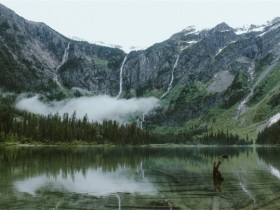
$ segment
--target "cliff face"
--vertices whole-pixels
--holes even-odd
[[[43,92],[64,86],[67,88],[78,87],[86,89],[96,93],[117,94],[117,85],[119,78],[118,70],[125,54],[122,50],[99,46],[83,42],[74,41],[67,38],[52,29],[43,23],[37,23],[26,20],[4,6],[0,5],[0,60],[1,69],[0,74],[1,86],[11,90],[20,92],[24,91]]]
[[[1,85],[9,89],[26,90],[37,92],[57,87],[59,81],[66,89],[76,87],[86,89],[96,94],[107,94],[114,95],[118,93],[120,78],[120,69],[122,62],[126,56],[124,52],[118,49],[99,46],[85,42],[71,40],[58,33],[43,23],[37,23],[25,20],[1,4],[0,9],[0,52],[2,69],[1,74]],[[173,85],[183,84],[194,80],[206,83],[213,79],[215,75],[225,72],[233,76],[242,71],[247,71],[257,62],[271,52],[275,58],[279,53],[279,30],[278,26],[279,22],[275,20],[272,25],[268,25],[263,31],[257,30],[249,30],[241,35],[224,22],[211,29],[198,31],[194,28],[190,27],[174,35],[169,39],[161,43],[156,44],[143,51],[134,51],[128,54],[123,70],[123,88],[125,93],[140,96],[152,90],[164,92],[170,83],[172,70],[175,64]]]
[[[19,92],[31,91],[37,93],[44,93],[60,91],[67,92],[74,88],[79,88],[87,90],[94,94],[106,94],[117,97],[120,89],[120,83],[122,78],[122,93],[119,97],[139,97],[147,95],[153,95],[163,99],[164,103],[161,109],[157,110],[156,114],[150,117],[151,122],[158,125],[170,125],[196,119],[208,113],[213,108],[218,106],[227,109],[239,104],[241,112],[243,104],[260,102],[260,96],[270,94],[276,97],[278,92],[264,92],[277,88],[273,82],[269,90],[261,81],[268,78],[270,71],[279,71],[273,67],[279,62],[280,52],[280,19],[276,18],[270,24],[259,26],[252,25],[247,28],[233,29],[224,22],[211,29],[198,31],[193,27],[189,27],[182,31],[175,34],[167,40],[140,51],[133,51],[127,54],[116,48],[103,47],[85,42],[72,40],[63,36],[43,23],[37,23],[26,20],[4,6],[0,4],[0,87]],[[275,109],[280,105],[276,104]]]
[[[166,89],[169,83],[171,75],[171,71],[176,61],[176,57],[179,55],[178,63],[174,72],[174,85],[179,84],[184,84],[190,81],[196,80],[201,82],[206,83],[213,79],[215,75],[227,72],[233,76],[242,71],[249,71],[258,62],[271,53],[277,58],[279,54],[279,50],[277,46],[279,42],[279,28],[275,25],[267,26],[263,32],[252,31],[239,35],[236,30],[223,23],[210,30],[197,31],[191,28],[174,35],[168,40],[162,43],[156,44],[144,51],[130,53],[126,62],[124,75],[126,90],[136,90],[136,93],[143,94],[143,90],[147,90],[158,89],[162,90]],[[231,84],[228,80],[227,87]]]

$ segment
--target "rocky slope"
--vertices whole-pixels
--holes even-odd
[[[119,77],[118,70],[125,56],[124,52],[118,49],[98,46],[84,42],[75,41],[67,38],[52,29],[43,23],[38,23],[26,20],[4,6],[0,5],[0,63],[1,69],[0,74],[1,86],[13,91],[22,91],[45,92],[58,87],[60,83],[67,88],[78,87],[89,90],[97,94],[101,93],[114,94],[118,93],[118,85]]]
[[[237,29],[232,28],[225,23],[218,24],[215,28],[198,31],[193,26],[175,34],[166,41],[154,45],[145,50],[133,51],[127,54],[118,49],[95,45],[82,41],[76,41],[65,37],[43,23],[37,23],[26,20],[4,6],[0,4],[0,86],[9,90],[20,92],[30,91],[39,93],[58,92],[68,92],[73,89],[84,89],[93,94],[106,94],[117,97],[121,80],[123,90],[119,96],[128,98],[152,95],[162,99],[162,106],[147,118],[147,128],[168,131],[166,128],[174,127],[178,130],[190,127],[209,130],[209,127],[229,129],[233,132],[238,132],[244,128],[244,122],[247,126],[252,126],[252,134],[268,118],[280,111],[280,103],[277,97],[280,93],[279,81],[280,33],[280,19],[276,18],[268,24],[260,26],[253,25]],[[257,111],[265,106],[266,113],[262,117]]]

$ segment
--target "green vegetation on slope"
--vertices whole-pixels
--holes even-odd
[[[259,133],[256,142],[258,144],[276,145],[280,145],[280,120],[269,127],[265,128],[262,132]]]
[[[114,121],[105,121],[102,123],[90,123],[86,115],[82,120],[77,118],[75,113],[70,116],[66,113],[61,117],[57,114],[45,116],[33,114],[16,110],[13,106],[14,99],[12,96],[7,98],[2,98],[0,102],[0,141],[3,142],[7,141],[14,142],[29,143],[34,141],[49,144],[57,143],[61,142],[70,143],[74,141],[80,141],[92,144],[102,144],[106,143],[119,144],[128,144],[137,145],[146,143],[144,141],[150,141],[151,139],[150,134],[137,128],[135,124],[131,124],[121,125]]]
[[[249,89],[249,81],[248,83],[249,78],[249,74],[246,72],[239,72],[235,77],[232,83],[227,89],[225,92],[226,98],[225,96],[224,105],[222,105],[226,108],[229,108],[234,105],[241,101],[244,97],[247,93]]]
[[[217,134],[221,132],[237,135],[246,140],[256,140],[259,131],[263,129],[269,118],[280,111],[280,62],[272,64],[272,59],[270,54],[265,57],[256,64],[256,70],[254,77],[256,82],[265,70],[271,69],[264,79],[255,88],[252,96],[249,100],[248,104],[240,114],[238,107],[250,91],[250,75],[246,72],[241,72],[237,73],[231,85],[222,93],[211,95],[205,91],[205,84],[199,83],[194,81],[184,86],[176,96],[171,100],[167,97],[167,104],[169,100],[169,111],[165,117],[159,117],[157,125],[151,128],[160,133],[178,133],[187,131],[191,131],[195,138],[198,139],[203,136],[209,136],[213,132]],[[207,98],[212,100],[210,104],[205,103]],[[192,115],[187,115],[190,110]],[[163,123],[165,119],[167,123]]]
[[[137,127],[135,123],[129,124],[120,124],[115,121],[103,121],[103,123],[91,122],[90,123],[86,115],[83,119],[77,119],[75,113],[70,116],[66,113],[62,116],[49,114],[48,116],[38,115],[20,111],[15,109],[13,105],[16,96],[0,97],[0,142],[17,143],[29,143],[40,142],[46,144],[51,144],[64,143],[69,144],[76,143],[99,144],[130,145],[157,144],[171,143],[180,144],[195,144],[203,142],[210,144],[216,143],[225,144],[233,144],[233,136],[224,134],[221,132],[212,134],[213,139],[209,142],[204,140],[210,136],[203,136],[198,140],[193,138],[194,133],[192,131],[188,131],[176,133],[162,134],[148,132]],[[238,136],[234,136],[234,143],[247,143],[243,140],[240,140]],[[222,137],[225,137],[223,141],[216,141]]]
[[[256,88],[253,95],[249,101],[249,105],[253,105],[259,103],[267,94],[268,93],[272,91],[272,89],[279,85],[280,79],[280,63],[278,63],[270,72],[266,77]]]

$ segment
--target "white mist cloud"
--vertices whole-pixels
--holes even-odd
[[[39,94],[30,98],[22,97],[24,96],[19,97],[16,104],[16,108],[38,114],[49,115],[47,114],[54,113],[52,114],[58,113],[61,115],[65,113],[69,113],[71,115],[75,110],[77,118],[83,118],[87,113],[89,120],[97,121],[101,122],[106,119],[109,120],[115,120],[121,123],[125,123],[129,119],[132,114],[148,112],[155,108],[159,105],[159,100],[153,97],[145,98],[118,99],[105,95],[86,97],[74,98],[61,101],[54,101],[49,103],[40,101],[39,98]]]

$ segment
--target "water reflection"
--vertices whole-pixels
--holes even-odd
[[[261,161],[263,161],[264,164],[267,169],[271,174],[279,179],[280,179],[280,165],[279,158],[280,148],[276,148],[278,147],[274,148],[257,148],[258,155]]]
[[[216,192],[220,192],[222,191],[221,189],[221,185],[224,180],[224,178],[222,176],[220,171],[219,170],[219,166],[221,165],[221,161],[220,160],[216,163],[217,162],[214,162],[213,169],[213,178],[214,188]]]
[[[81,147],[74,148],[52,147],[37,147],[23,148],[11,147],[9,148],[0,148],[0,209],[19,209],[23,206],[27,209],[36,209],[40,208],[49,209],[169,209],[209,209],[213,208],[228,209],[279,209],[280,205],[276,201],[280,194],[280,166],[278,158],[279,150],[247,147],[210,147],[156,148],[103,148]],[[227,154],[227,159],[219,159],[219,154]]]
[[[280,148],[278,147],[258,147],[256,150],[259,158],[267,164],[275,165],[279,166],[280,164],[279,156],[280,152]]]
[[[249,191],[246,185],[247,185],[247,182],[241,174],[238,174],[239,182],[239,184],[242,190],[247,194],[249,198],[253,201],[254,205],[256,204],[256,199],[255,199],[250,191],[250,189]]]
[[[75,173],[74,176],[69,176],[65,175],[61,172],[55,176],[48,176],[44,175],[25,179],[20,181],[16,181],[14,185],[17,191],[21,192],[25,192],[34,195],[48,191],[48,192],[63,191],[78,193],[85,193],[90,195],[99,196],[104,196],[117,193],[117,192],[126,193],[155,194],[156,190],[154,186],[147,179],[141,180],[137,179],[138,177],[133,175],[130,171],[123,167],[118,167],[115,171],[109,172],[105,172],[101,169],[90,169],[84,174],[80,172]]]
[[[279,180],[280,178],[280,171],[276,168],[271,165],[270,164],[269,169],[272,175],[276,176]]]

